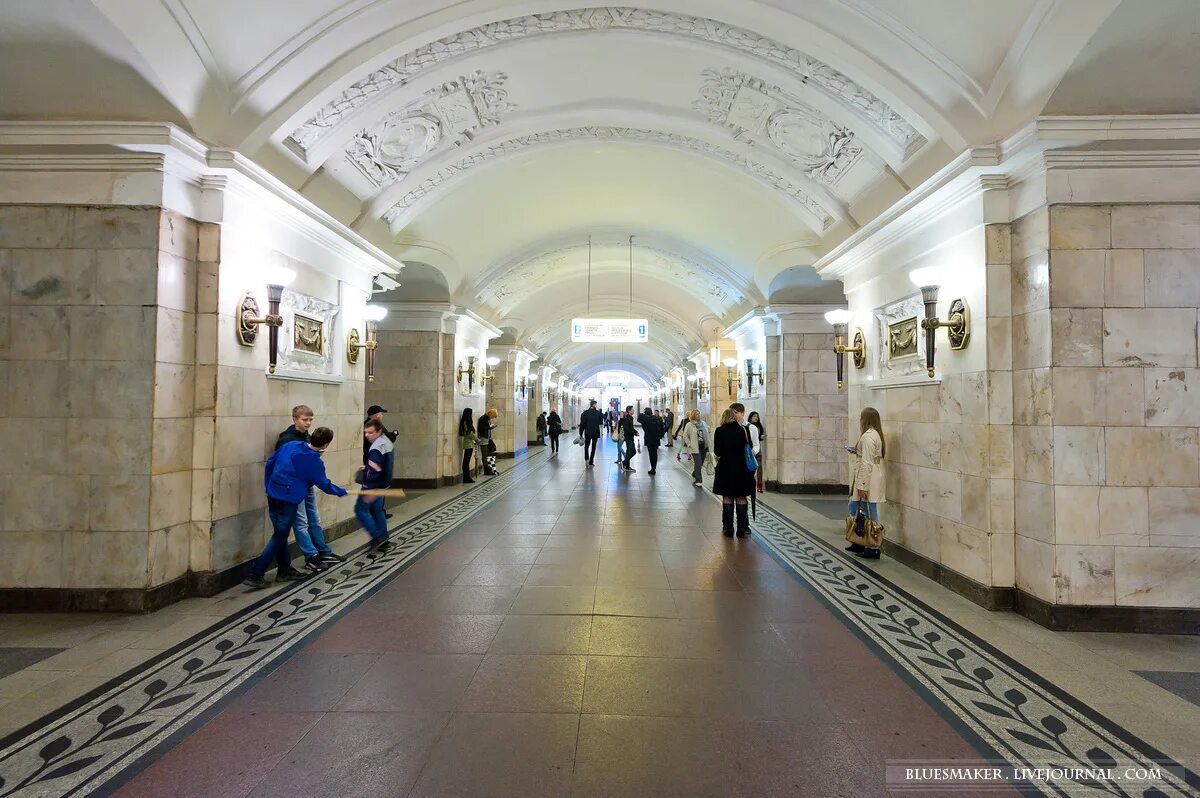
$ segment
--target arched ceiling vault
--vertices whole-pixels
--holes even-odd
[[[777,276],[810,264],[969,146],[992,143],[1039,114],[1054,93],[1054,106],[1088,114],[1108,90],[1088,77],[1093,64],[1154,49],[1153,36],[1175,45],[1176,62],[1186,65],[1190,53],[1187,0],[920,0],[739,0],[657,0],[645,6],[580,7],[561,0],[155,0],[45,0],[0,8],[0,64],[6,77],[0,115],[7,118],[174,119],[214,144],[235,147],[391,254],[435,267],[452,298],[526,334],[537,334],[579,307],[585,236],[593,233],[593,303],[618,309],[625,236],[635,234],[635,299],[661,327],[687,319],[680,336],[651,342],[635,365],[651,375],[709,325],[763,302]],[[1195,85],[1164,75],[1154,94],[1155,111],[1195,104]],[[576,364],[594,355],[546,338],[550,350]]]

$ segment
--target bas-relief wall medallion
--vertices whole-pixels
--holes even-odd
[[[925,373],[925,363],[920,354],[920,333],[919,319],[923,316],[924,308],[920,294],[916,293],[898,301],[876,308],[874,312],[876,345],[875,350],[878,354],[876,362],[877,376],[882,379]]]
[[[334,350],[338,336],[333,334],[340,309],[338,305],[321,299],[285,289],[280,304],[280,311],[283,321],[279,343],[278,364],[276,370],[276,377],[329,382],[342,380],[341,358]]]

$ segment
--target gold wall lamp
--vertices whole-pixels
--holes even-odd
[[[697,395],[698,401],[702,401],[708,396],[710,387],[708,383],[702,378],[696,378]]]
[[[825,313],[825,320],[834,327],[835,337],[836,371],[837,385],[840,390],[844,385],[844,358],[847,353],[852,354],[855,368],[860,369],[864,368],[866,364],[866,345],[864,333],[861,329],[856,329],[853,338],[853,345],[849,346],[845,344],[849,323],[853,317],[850,311],[843,309],[839,309]]]
[[[267,269],[267,285],[268,313],[260,317],[260,309],[256,299],[249,293],[243,295],[239,302],[236,312],[237,323],[236,330],[239,343],[244,346],[253,346],[258,338],[258,325],[264,325],[268,328],[269,362],[268,373],[275,374],[278,350],[278,332],[283,323],[280,308],[283,289],[295,279],[296,274],[294,270],[281,266]]]
[[[470,394],[473,390],[476,371],[477,350],[473,348],[465,348],[463,354],[467,360],[467,366],[464,368],[461,364],[457,366],[456,382],[461,384],[464,376],[467,376],[467,394]]]
[[[940,320],[937,315],[937,303],[942,274],[941,270],[934,267],[913,270],[910,274],[910,279],[921,291],[925,314],[921,325],[925,333],[927,375],[932,378],[935,374],[936,331],[940,327],[946,328],[948,341],[952,350],[962,350],[968,345],[970,338],[970,311],[965,299],[961,297],[955,299],[951,302],[947,321]]]
[[[760,387],[764,386],[765,374],[764,370],[760,364],[757,371],[755,371],[755,359],[751,358],[745,358],[745,378],[747,397],[753,397],[755,380]]]
[[[350,330],[347,341],[347,359],[350,364],[357,364],[360,350],[365,350],[367,354],[367,382],[375,382],[375,355],[378,345],[378,333],[377,324],[388,314],[388,309],[382,306],[368,304],[364,309],[366,336],[366,341],[362,341],[356,328]]]
[[[479,379],[481,386],[495,379],[494,367],[500,364],[501,360],[497,357],[488,357],[485,361],[486,366],[483,374]]]
[[[740,386],[741,379],[737,370],[738,362],[736,358],[730,358],[723,361],[726,370],[727,386],[727,391],[731,397],[736,397],[737,394],[735,386]]]
[[[519,389],[521,398],[525,399],[527,389],[531,389],[533,384],[536,380],[536,377],[527,375],[521,378],[516,387]]]

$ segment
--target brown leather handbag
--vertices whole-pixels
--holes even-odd
[[[868,510],[867,502],[860,500],[857,504],[855,513],[847,517],[845,528],[845,538],[847,542],[870,548],[881,548],[884,531],[883,525],[871,519]]]

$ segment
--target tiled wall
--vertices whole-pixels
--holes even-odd
[[[1020,587],[1052,603],[1160,607],[1200,607],[1200,525],[1200,394],[1188,387],[1200,382],[1197,366],[1197,311],[1200,306],[1200,205],[1050,206],[1020,221],[1018,238],[1029,253],[1027,264],[1013,274],[1013,304],[1029,318],[1013,332],[1014,369],[1023,365],[1029,378],[1014,381],[1017,415],[1017,500],[1017,577]]]
[[[366,406],[378,404],[390,411],[384,418],[388,428],[398,433],[395,445],[395,479],[400,480],[433,480],[443,473],[442,450],[444,431],[442,384],[443,334],[436,331],[412,331],[380,330],[378,334],[379,346],[376,356],[376,381],[366,385]]]
[[[528,423],[528,397],[522,398],[516,387],[517,377],[517,363],[507,359],[492,368],[493,379],[489,381],[487,388],[489,407],[497,408],[498,414],[493,434],[498,453],[511,456],[525,452],[528,447],[527,429]]]
[[[870,348],[867,367],[860,372],[847,361],[849,416],[845,440],[853,443],[859,432],[858,416],[864,406],[874,406],[881,414],[887,447],[885,468],[887,501],[880,511],[889,538],[897,544],[988,587],[1013,585],[1013,526],[1012,399],[1004,348],[992,342],[992,331],[1006,329],[1008,314],[1003,291],[994,297],[987,293],[988,278],[1006,274],[1010,257],[1007,225],[980,227],[916,258],[908,267],[947,263],[954,264],[954,282],[944,287],[938,302],[943,318],[951,300],[962,295],[972,310],[971,340],[967,348],[956,353],[949,348],[944,332],[938,333],[937,374],[941,381],[927,380],[922,370],[914,378],[916,385],[879,389],[869,380],[882,343],[873,331],[875,309],[915,292],[905,270],[880,277],[850,295],[850,309],[856,316],[850,327],[863,327]],[[850,465],[843,451],[840,465],[848,481]]]
[[[817,314],[804,317],[788,317],[782,320],[782,335],[767,337],[768,360],[779,364],[775,369],[769,369],[766,379],[776,386],[777,406],[768,416],[768,480],[777,481],[785,486],[846,485],[844,442],[847,436],[847,396],[837,389],[834,337],[828,324]],[[777,372],[772,380],[771,370]]]
[[[189,415],[191,395],[187,362],[191,359],[196,242],[180,236],[175,220],[153,208],[2,206],[0,210],[0,426],[9,452],[0,461],[0,540],[6,553],[0,562],[0,587],[143,588],[179,576],[187,565],[190,429],[176,418]]]

